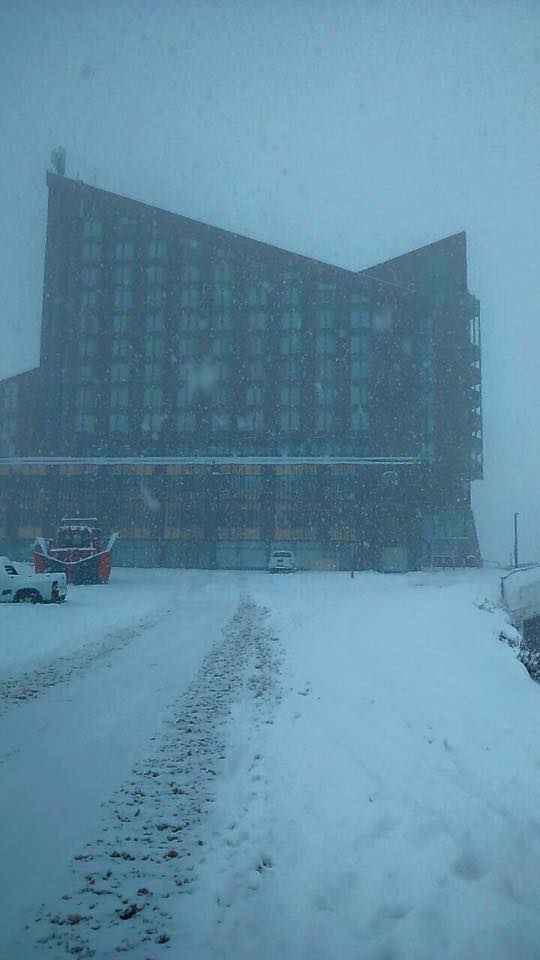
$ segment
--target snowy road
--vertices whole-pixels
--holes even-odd
[[[496,604],[497,576],[481,570],[400,576],[309,574],[273,578],[260,574],[118,570],[106,591],[79,587],[64,608],[3,608],[6,641],[0,658],[1,960],[79,957],[193,960],[349,960],[536,960],[540,954],[540,750],[537,743],[540,691],[498,636],[507,619]],[[41,638],[37,623],[48,624]]]

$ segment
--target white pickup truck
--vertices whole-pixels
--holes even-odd
[[[66,596],[66,575],[62,573],[46,573],[30,575],[20,573],[7,557],[0,557],[0,602],[60,603],[64,601]]]

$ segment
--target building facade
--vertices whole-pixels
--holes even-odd
[[[362,272],[353,272],[301,256],[50,173],[40,368],[0,383],[0,534],[7,552],[21,556],[35,536],[50,534],[61,515],[97,515],[103,525],[121,529],[116,558],[126,563],[261,568],[274,545],[293,545],[302,566],[347,568],[355,557],[356,565],[384,569],[397,563],[410,568],[441,558],[457,563],[479,558],[470,505],[470,481],[481,476],[480,334],[478,301],[467,290],[465,234],[456,235]]]

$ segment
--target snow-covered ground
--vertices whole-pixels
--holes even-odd
[[[497,603],[499,576],[486,570],[400,575],[306,573],[277,577],[257,573],[115,570],[107,588],[73,588],[64,607],[0,606],[0,824],[1,919],[0,957],[12,960],[67,957],[202,960],[536,960],[540,955],[540,750],[538,746],[540,692],[499,632],[513,633]]]

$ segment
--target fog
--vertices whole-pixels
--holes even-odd
[[[507,560],[512,547],[514,510],[520,513],[521,560],[540,559],[540,512],[537,475],[540,464],[539,334],[536,283],[540,243],[539,148],[540,6],[536,0],[452,0],[385,0],[287,0],[150,2],[117,0],[112,4],[66,0],[3,0],[0,9],[1,148],[0,159],[2,226],[0,241],[1,333],[0,377],[16,373],[38,363],[47,194],[44,177],[52,146],[66,147],[68,176],[342,266],[357,270],[463,229],[468,233],[470,290],[481,299],[485,481],[474,484],[474,506],[483,555],[487,560]]]

